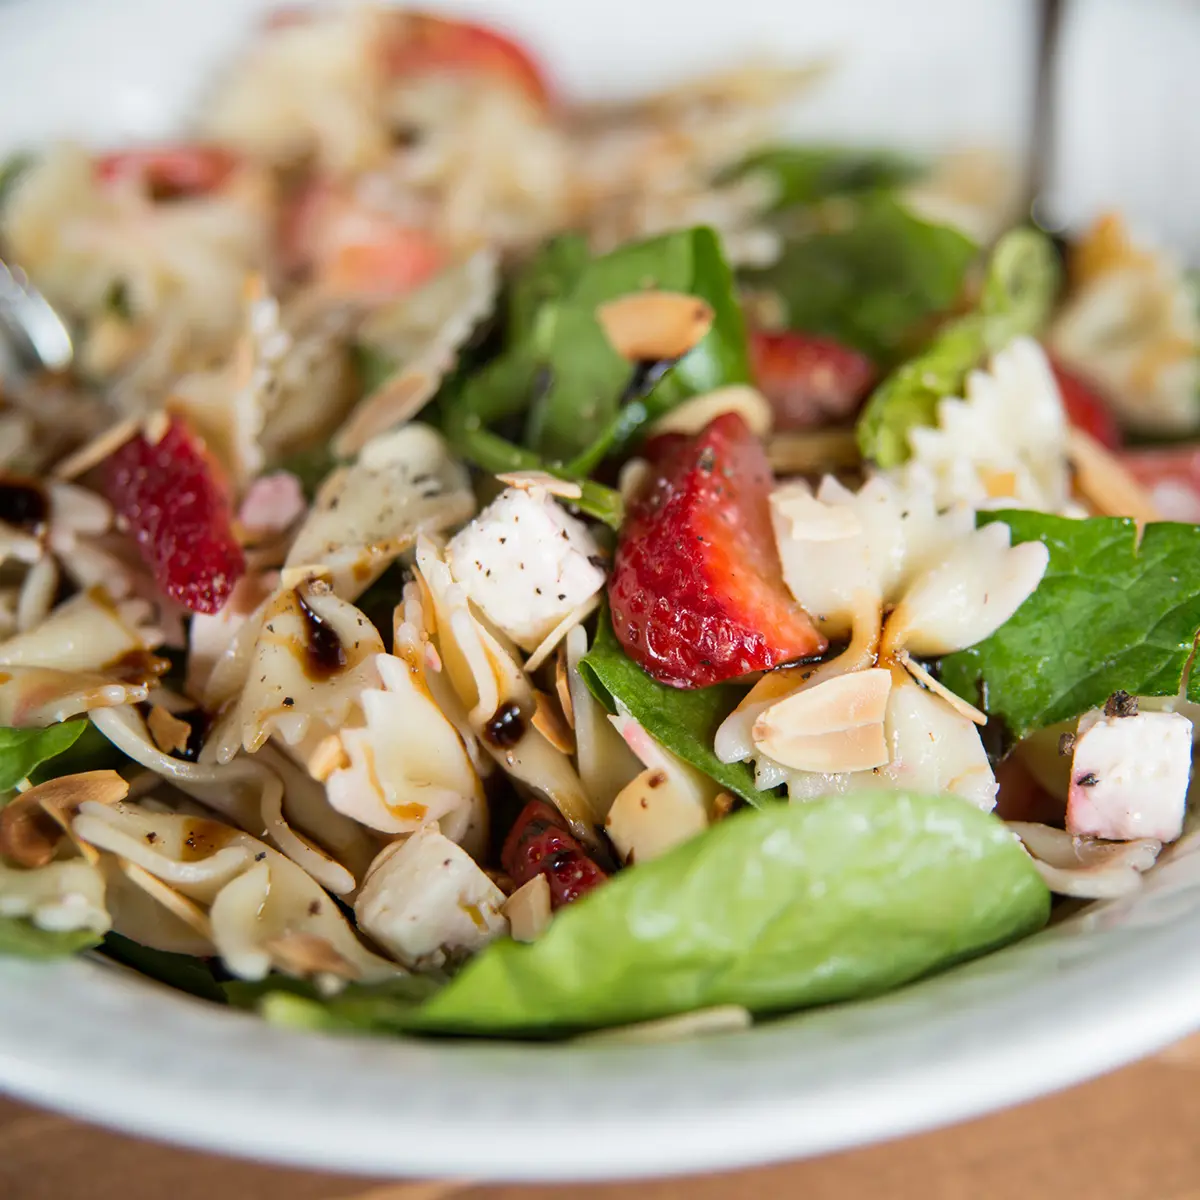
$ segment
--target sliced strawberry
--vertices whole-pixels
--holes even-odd
[[[1089,434],[1096,440],[1110,449],[1118,449],[1123,441],[1120,427],[1115,417],[1097,391],[1077,373],[1067,368],[1052,358],[1051,365],[1060,393],[1068,422],[1073,426]]]
[[[220,147],[195,144],[180,144],[129,150],[102,155],[95,162],[96,175],[101,181],[108,182],[133,178],[157,200],[167,200],[206,194],[219,188],[239,165],[239,159],[234,153]]]
[[[655,462],[656,477],[629,509],[610,578],[609,597],[614,631],[630,656],[658,681],[680,688],[703,687],[823,651],[827,644],[784,587],[767,505],[773,479],[762,447],[738,414],[720,415],[697,437],[669,446]]]
[[[500,859],[504,869],[518,886],[541,874],[545,875],[550,888],[552,906],[556,908],[575,900],[605,881],[608,876],[586,853],[568,829],[565,821],[554,807],[544,801],[536,800],[526,805],[519,815],[503,846]]]
[[[775,411],[775,428],[782,431],[807,429],[852,416],[879,376],[875,366],[866,356],[831,339],[794,331],[774,332],[752,331],[749,342],[752,371],[758,386]]]
[[[215,613],[222,607],[246,567],[243,552],[233,533],[229,498],[213,462],[182,420],[172,417],[163,437],[155,444],[139,433],[106,459],[103,486],[121,524],[131,532],[163,593],[195,613]]]
[[[388,41],[385,51],[387,72],[392,78],[438,72],[460,72],[470,74],[487,74],[516,86],[541,108],[550,103],[550,90],[544,73],[525,49],[512,39],[486,26],[424,13],[406,12],[398,15],[394,37]]]
[[[1120,461],[1126,468],[1149,492],[1160,515],[1167,520],[1200,523],[1200,445],[1190,445],[1129,450],[1119,454]]]

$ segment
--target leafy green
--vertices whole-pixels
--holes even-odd
[[[385,383],[396,371],[398,365],[392,357],[377,347],[364,343],[356,343],[353,348],[353,361],[360,385],[362,396],[368,396]]]
[[[776,191],[773,207],[776,211],[791,207],[810,204],[834,196],[894,188],[917,178],[922,172],[921,164],[890,151],[820,146],[779,146],[758,151],[723,174],[719,181],[726,182],[752,175],[766,175],[773,183]]]
[[[83,722],[84,728],[67,749],[42,763],[29,774],[30,783],[37,784],[53,778],[95,770],[116,769],[128,761],[124,754],[90,722]]]
[[[154,980],[202,999],[224,1004],[226,997],[207,960],[186,955],[151,948],[111,931],[104,937],[101,949],[106,956]]]
[[[33,959],[48,959],[68,956],[96,946],[101,942],[100,936],[89,930],[64,931],[53,931],[41,929],[26,918],[12,917],[0,917],[0,956],[9,956]]]
[[[83,732],[88,723],[83,719],[46,727],[32,729],[0,727],[0,792],[8,791],[41,764],[70,748]]]
[[[559,239],[540,254],[514,286],[510,305],[508,349],[485,368],[454,380],[444,391],[441,407],[444,432],[459,453],[487,471],[547,469],[582,482],[604,458],[625,448],[649,422],[687,397],[750,378],[744,326],[731,275],[714,232],[700,227],[629,245],[600,258],[588,259],[580,238]],[[646,386],[629,395],[633,369],[609,344],[594,314],[601,303],[650,286],[698,295],[714,308],[714,327],[690,353],[646,380]],[[621,506],[615,492],[589,481],[579,508],[615,526],[619,525]],[[494,427],[523,418],[522,446],[501,435]]]
[[[1140,541],[1134,521],[1114,518],[1070,519],[1025,510],[980,514],[980,522],[1003,521],[1011,527],[1013,544],[1041,540],[1051,552],[1047,571],[1036,591],[994,635],[977,645],[942,660],[941,681],[958,694],[1003,720],[1016,739],[1102,704],[1117,689],[1144,696],[1177,695],[1200,625],[1200,526],[1166,523],[1147,524]],[[1193,671],[1188,685],[1188,698],[1200,701],[1200,673]]]
[[[894,197],[884,194],[869,194],[854,202],[847,225],[819,231],[787,243],[778,262],[769,267],[742,273],[747,285],[777,293],[786,306],[789,327],[834,338],[881,362],[893,362],[923,322],[950,307],[960,293],[965,272],[977,253],[975,242],[957,230],[920,220]]]
[[[870,792],[736,814],[664,856],[630,869],[559,914],[537,943],[494,942],[448,985],[402,1021],[419,1030],[479,1034],[541,1034],[640,1021],[720,1004],[740,1004],[758,1013],[769,1013],[876,994],[1024,935],[1045,923],[1050,895],[1030,860],[999,821],[957,797]]]
[[[277,469],[289,472],[298,478],[307,500],[311,501],[324,480],[339,463],[327,444],[316,444],[287,456],[274,465]]]
[[[589,654],[580,662],[580,671],[590,690],[609,711],[616,711],[616,700],[661,744],[741,798],[758,807],[779,804],[778,796],[755,787],[753,768],[747,763],[722,763],[712,750],[715,731],[743,697],[746,690],[729,684],[684,691],[657,682],[625,655],[613,632],[607,608],[601,610],[595,642]]]
[[[0,206],[7,202],[17,184],[30,168],[36,163],[37,159],[34,154],[26,151],[22,151],[11,154],[0,163]]]
[[[1036,334],[1048,319],[1059,287],[1059,265],[1050,239],[1034,229],[1016,229],[1003,237],[992,252],[978,310],[948,323],[925,350],[896,369],[873,392],[858,423],[857,436],[863,456],[888,469],[909,458],[908,432],[915,427],[935,424],[937,403],[944,397],[960,392],[968,372],[1019,334]]]

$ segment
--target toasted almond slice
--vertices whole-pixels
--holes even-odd
[[[625,462],[618,473],[618,492],[627,506],[642,492],[653,476],[653,469],[647,460],[633,456]]]
[[[575,750],[575,741],[572,732],[551,697],[539,690],[534,689],[535,709],[532,719],[532,725],[557,749],[565,754],[573,754]]]
[[[158,410],[144,417],[140,425],[140,432],[147,442],[152,445],[157,445],[166,434],[170,426],[170,419],[166,411]]]
[[[551,920],[551,895],[549,885],[545,875],[540,872],[510,895],[501,907],[501,912],[509,919],[511,936],[518,942],[533,942],[544,932]]]
[[[1074,483],[1078,492],[1099,515],[1131,518],[1142,523],[1161,519],[1151,495],[1128,471],[1118,459],[1095,439],[1082,430],[1068,426],[1066,448],[1067,456],[1074,470]]]
[[[583,494],[582,486],[578,482],[562,479],[547,472],[532,470],[530,471],[499,473],[496,478],[508,486],[524,491],[541,491],[568,500],[579,500]]]
[[[308,772],[315,780],[324,783],[335,770],[343,769],[351,764],[340,738],[337,734],[330,734],[318,742],[309,756],[306,765]]]
[[[575,725],[574,705],[572,700],[569,683],[569,673],[566,650],[566,644],[565,640],[559,645],[555,667],[555,688],[562,712],[568,726],[574,731]]]
[[[191,733],[191,728],[187,722],[180,719],[158,704],[151,708],[147,721],[147,727],[158,749],[168,754],[186,750]]]
[[[685,400],[652,424],[647,431],[648,436],[669,433],[698,434],[717,417],[727,413],[740,415],[755,436],[766,437],[772,426],[774,413],[770,404],[759,390],[749,385],[738,384],[724,387]]]
[[[856,466],[862,458],[853,430],[822,430],[820,431],[775,434],[767,440],[766,449],[772,470],[779,476],[824,473]]]
[[[326,564],[314,563],[283,568],[280,575],[280,590],[291,590],[306,584],[314,584],[318,582],[327,582],[332,576],[332,571]]]
[[[633,1044],[649,1044],[687,1039],[710,1034],[728,1032],[749,1028],[753,1023],[752,1015],[747,1009],[734,1005],[723,1005],[634,1024],[596,1031],[578,1036],[573,1040],[580,1042],[625,1042]]]
[[[64,481],[76,478],[102,462],[139,432],[140,424],[136,417],[128,417],[111,426],[57,464],[52,472],[55,477]]]
[[[964,699],[948,689],[904,649],[896,652],[893,656],[909,673],[916,681],[947,702],[962,716],[980,726],[986,725],[988,720],[987,715]]]
[[[870,769],[887,764],[889,757],[883,723],[892,681],[888,669],[873,667],[829,679],[791,694],[761,713],[753,725],[752,738],[757,748],[782,765],[801,770],[830,773]]]
[[[331,448],[338,458],[353,458],[372,438],[399,426],[415,417],[436,392],[440,379],[419,365],[393,374],[359,404],[332,439]]]
[[[524,670],[530,674],[539,669],[549,656],[572,629],[583,622],[600,606],[600,594],[596,593],[566,615],[534,650],[525,664]]]
[[[0,810],[0,854],[25,867],[44,866],[53,859],[64,837],[72,837],[90,863],[97,861],[98,855],[92,847],[85,847],[75,840],[71,828],[71,821],[82,802],[92,800],[108,805],[123,799],[128,791],[128,784],[116,771],[99,770],[58,777],[29,788]]]
[[[265,940],[264,946],[276,964],[291,973],[301,976],[324,974],[350,980],[359,978],[361,972],[338,952],[325,937],[306,931],[290,931]]]
[[[117,862],[121,870],[133,883],[201,936],[212,942],[212,930],[210,918],[196,903],[141,867],[118,856]]]
[[[600,305],[594,313],[610,343],[619,354],[630,362],[672,360],[680,358],[700,342],[713,324],[714,312],[711,306],[699,297],[682,293],[652,290],[630,293]]]
[[[723,791],[717,794],[713,802],[713,823],[722,820],[729,815],[733,810],[735,802],[734,798],[730,793]]]

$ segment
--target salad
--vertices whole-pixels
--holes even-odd
[[[497,30],[414,11],[280,9],[214,84],[186,141],[105,151],[61,143],[12,158],[0,184],[0,248],[69,323],[75,350],[68,371],[8,374],[0,398],[0,953],[42,958],[85,952],[216,1003],[256,1009],[273,1021],[331,1030],[545,1037],[640,1025],[637,1037],[724,1028],[804,1007],[876,994],[1028,935],[1080,902],[1128,894],[1185,833],[1199,677],[1189,672],[1200,621],[1200,423],[1200,307],[1193,279],[1109,214],[1064,241],[1022,221],[1012,167],[982,152],[924,161],[889,152],[779,143],[778,119],[822,73],[759,62],[620,105],[579,106],[525,49]]]

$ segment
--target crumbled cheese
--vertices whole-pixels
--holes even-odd
[[[533,650],[564,618],[602,588],[606,574],[595,562],[600,549],[585,525],[573,517],[544,492],[509,488],[451,540],[445,553],[452,575],[489,621],[525,650]]]
[[[1178,713],[1148,712],[1127,716],[1107,716],[1097,710],[1081,716],[1075,740],[1066,821],[1067,832],[1077,836],[1090,835],[1111,840],[1150,838],[1166,842],[1181,836],[1192,757],[1192,722]]]

